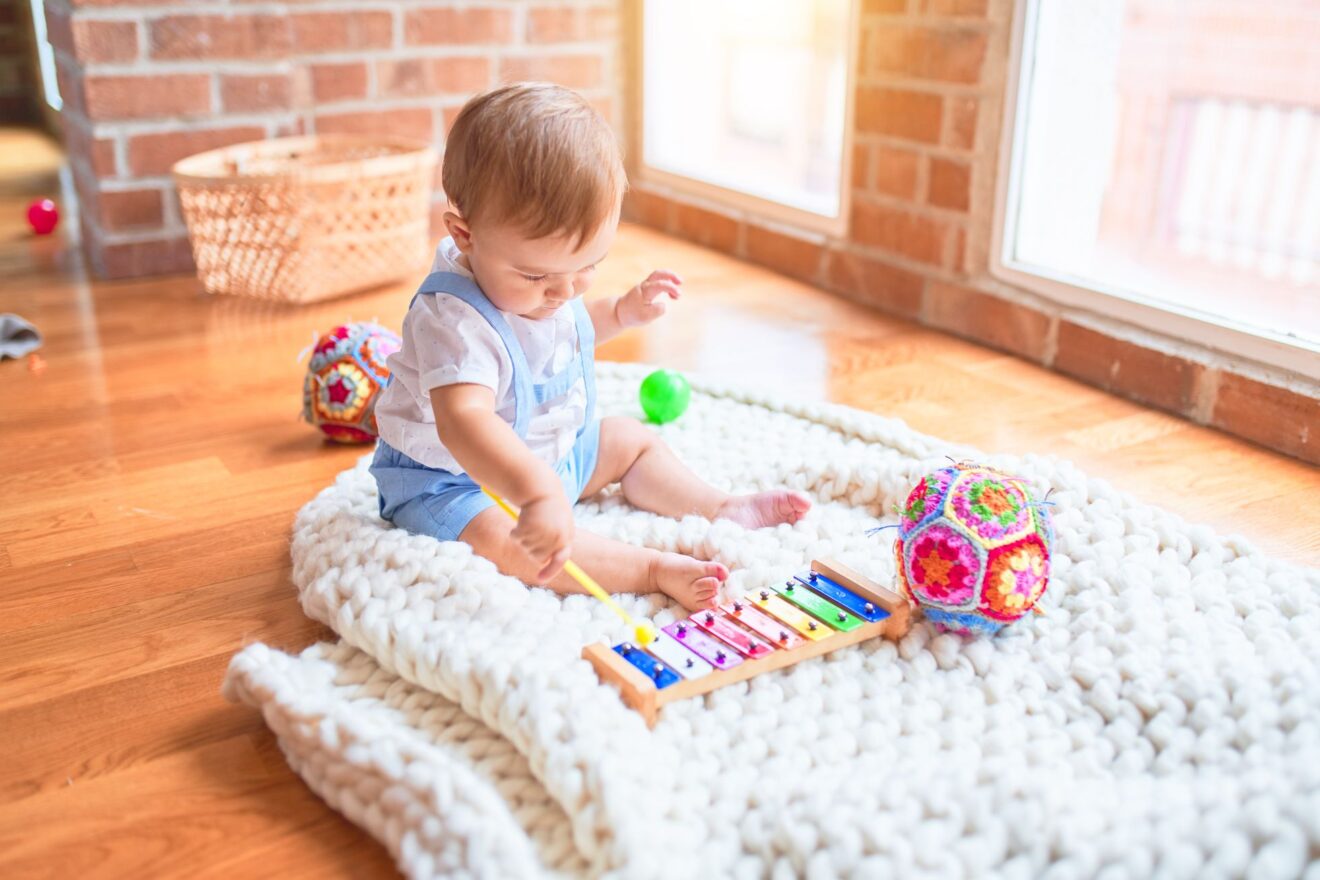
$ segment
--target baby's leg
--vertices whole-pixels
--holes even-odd
[[[690,611],[710,608],[717,604],[719,588],[728,575],[728,569],[720,563],[703,561],[682,555],[629,545],[582,530],[577,530],[571,550],[572,558],[608,592],[650,593],[660,591],[673,598]],[[472,546],[477,553],[493,562],[504,573],[534,584],[539,567],[510,536],[514,523],[502,511],[490,507],[476,516],[461,533],[460,539]],[[570,576],[561,571],[547,586],[562,594],[585,592]]]
[[[581,496],[588,497],[615,481],[620,482],[625,497],[633,506],[675,518],[695,513],[709,519],[726,518],[752,528],[797,522],[810,508],[811,502],[804,494],[787,490],[778,490],[739,496],[732,496],[709,486],[684,465],[662,440],[635,419],[620,417],[602,419],[600,431],[600,449],[596,470]]]

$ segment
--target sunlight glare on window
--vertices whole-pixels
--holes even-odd
[[[1320,50],[1320,4],[1310,0],[1222,0],[1178,3],[1167,0],[1079,0],[1067,3],[1036,0],[1024,47],[1024,78],[1018,100],[1022,119],[1014,144],[1019,173],[1009,210],[1016,210],[1014,234],[1005,240],[1005,258],[1016,268],[1234,327],[1313,345],[1320,344]]]
[[[839,215],[846,99],[849,0],[650,0],[643,8],[643,149],[646,166],[829,217]]]

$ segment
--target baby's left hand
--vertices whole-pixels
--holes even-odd
[[[658,270],[651,273],[645,280],[618,299],[615,308],[616,317],[623,328],[634,327],[650,323],[664,314],[669,299],[678,300],[681,295],[681,279],[675,274],[666,270]]]

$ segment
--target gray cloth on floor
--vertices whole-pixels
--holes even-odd
[[[0,361],[7,357],[19,358],[40,347],[42,343],[40,334],[34,326],[16,314],[0,314]]]

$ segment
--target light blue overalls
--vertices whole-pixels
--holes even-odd
[[[507,321],[472,279],[451,272],[436,272],[425,278],[413,299],[443,292],[457,297],[475,309],[501,337],[514,367],[511,382],[515,403],[514,432],[525,441],[534,407],[565,397],[580,378],[585,382],[586,416],[571,452],[555,467],[571,503],[575,503],[595,470],[599,441],[599,421],[595,420],[594,329],[581,297],[571,300],[577,331],[579,353],[572,363],[543,383],[533,383],[525,354]],[[474,517],[493,503],[468,475],[453,473],[424,465],[380,440],[370,470],[378,483],[380,516],[413,533],[429,535],[440,540],[456,540]]]

